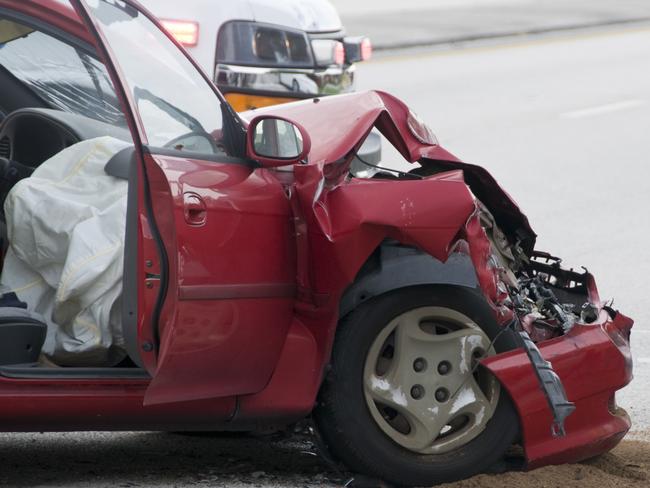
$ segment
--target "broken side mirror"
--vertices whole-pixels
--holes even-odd
[[[266,167],[287,166],[305,160],[311,147],[311,142],[309,136],[301,126],[289,120],[273,116],[261,116],[252,120],[249,126],[247,136],[247,148],[248,156]]]

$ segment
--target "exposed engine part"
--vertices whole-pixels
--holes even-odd
[[[516,305],[518,314],[522,319],[522,324],[533,340],[537,342],[567,333],[578,322],[589,324],[597,321],[600,308],[599,301],[592,276],[586,270],[580,272],[562,267],[560,259],[549,254],[535,251],[518,277],[522,288],[512,298]]]
[[[482,203],[477,201],[478,212],[481,226],[490,242],[490,251],[489,264],[497,276],[496,285],[498,291],[505,292],[501,303],[514,310],[522,328],[535,343],[568,333],[577,322],[591,323],[598,319],[599,308],[591,303],[587,288],[590,276],[586,270],[582,273],[562,268],[560,259],[546,253],[535,251],[530,257],[524,253],[519,243],[512,243],[504,232],[500,229],[491,213]]]
[[[540,277],[537,276],[533,278],[521,278],[519,291],[512,298],[518,313],[520,317],[533,317],[535,323],[539,322],[544,327],[552,329],[560,327],[562,333],[566,333],[570,331],[578,318],[573,312],[573,305],[569,304],[561,304],[551,288],[544,283]]]
[[[511,308],[516,314],[523,330],[527,332],[535,343],[565,334],[580,320],[589,323],[597,318],[598,310],[590,306],[587,295],[586,282],[587,273],[582,274],[560,268],[561,260],[546,253],[535,252],[529,257],[523,251],[519,243],[512,243],[504,232],[500,229],[491,213],[481,202],[477,202],[478,212],[481,226],[490,244],[489,266],[495,271],[497,291],[502,292],[501,304]]]
[[[598,308],[594,305],[590,303],[585,303],[582,307],[580,315],[581,320],[585,323],[589,324],[594,322],[598,317]]]

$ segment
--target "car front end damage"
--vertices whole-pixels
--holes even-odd
[[[587,270],[579,271],[562,267],[561,259],[540,251],[525,252],[519,243],[512,244],[498,226],[489,210],[477,201],[477,207],[465,226],[458,248],[467,248],[475,267],[478,282],[502,327],[514,329],[521,337],[522,348],[483,359],[482,364],[497,376],[509,393],[519,414],[527,466],[530,470],[545,465],[580,461],[612,449],[624,436],[631,427],[630,417],[616,404],[615,393],[632,380],[632,359],[630,349],[630,334],[633,321],[601,301],[594,278]]]
[[[508,392],[519,415],[521,442],[529,468],[581,460],[611,450],[631,427],[628,415],[616,406],[615,392],[632,381],[632,366],[629,341],[632,321],[601,301],[593,278],[588,272],[564,269],[559,259],[535,249],[536,235],[519,207],[484,168],[461,161],[432,140],[424,141],[407,105],[384,92],[368,92],[284,105],[255,111],[255,115],[270,114],[299,120],[313,139],[308,162],[293,167],[290,180],[297,221],[301,225],[297,240],[300,257],[298,275],[299,298],[306,310],[315,309],[330,325],[316,324],[312,311],[298,316],[316,341],[319,361],[327,365],[338,318],[373,297],[396,288],[439,283],[481,290],[502,329],[516,331],[520,347],[482,359],[480,363],[494,374]],[[411,171],[360,178],[349,175],[350,163],[373,128],[379,130],[407,161],[421,165]],[[388,241],[423,257],[401,256],[390,262]],[[363,268],[373,250],[379,250],[379,265],[369,271]],[[305,406],[316,396],[314,389],[304,388]],[[343,291],[340,303],[327,300],[331,293],[337,295]],[[290,381],[288,371],[286,379],[275,378],[278,384]],[[322,377],[320,368],[313,374]]]

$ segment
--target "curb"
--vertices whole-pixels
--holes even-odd
[[[424,40],[409,42],[399,42],[385,45],[379,44],[373,44],[373,50],[380,52],[388,52],[394,50],[398,50],[422,47],[427,47],[479,41],[484,40],[507,39],[552,33],[557,32],[566,32],[584,30],[593,28],[623,25],[641,24],[650,22],[650,16],[645,17],[639,17],[618,19],[609,21],[601,21],[589,23],[572,24],[557,26],[536,28],[517,31],[508,31],[497,33],[478,33],[474,35],[465,35],[457,37],[438,38],[429,40]]]

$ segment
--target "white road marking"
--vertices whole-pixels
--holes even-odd
[[[589,117],[638,107],[647,104],[647,100],[639,99],[633,99],[587,108],[573,111],[565,112],[560,115],[561,118],[567,118],[571,119]]]

